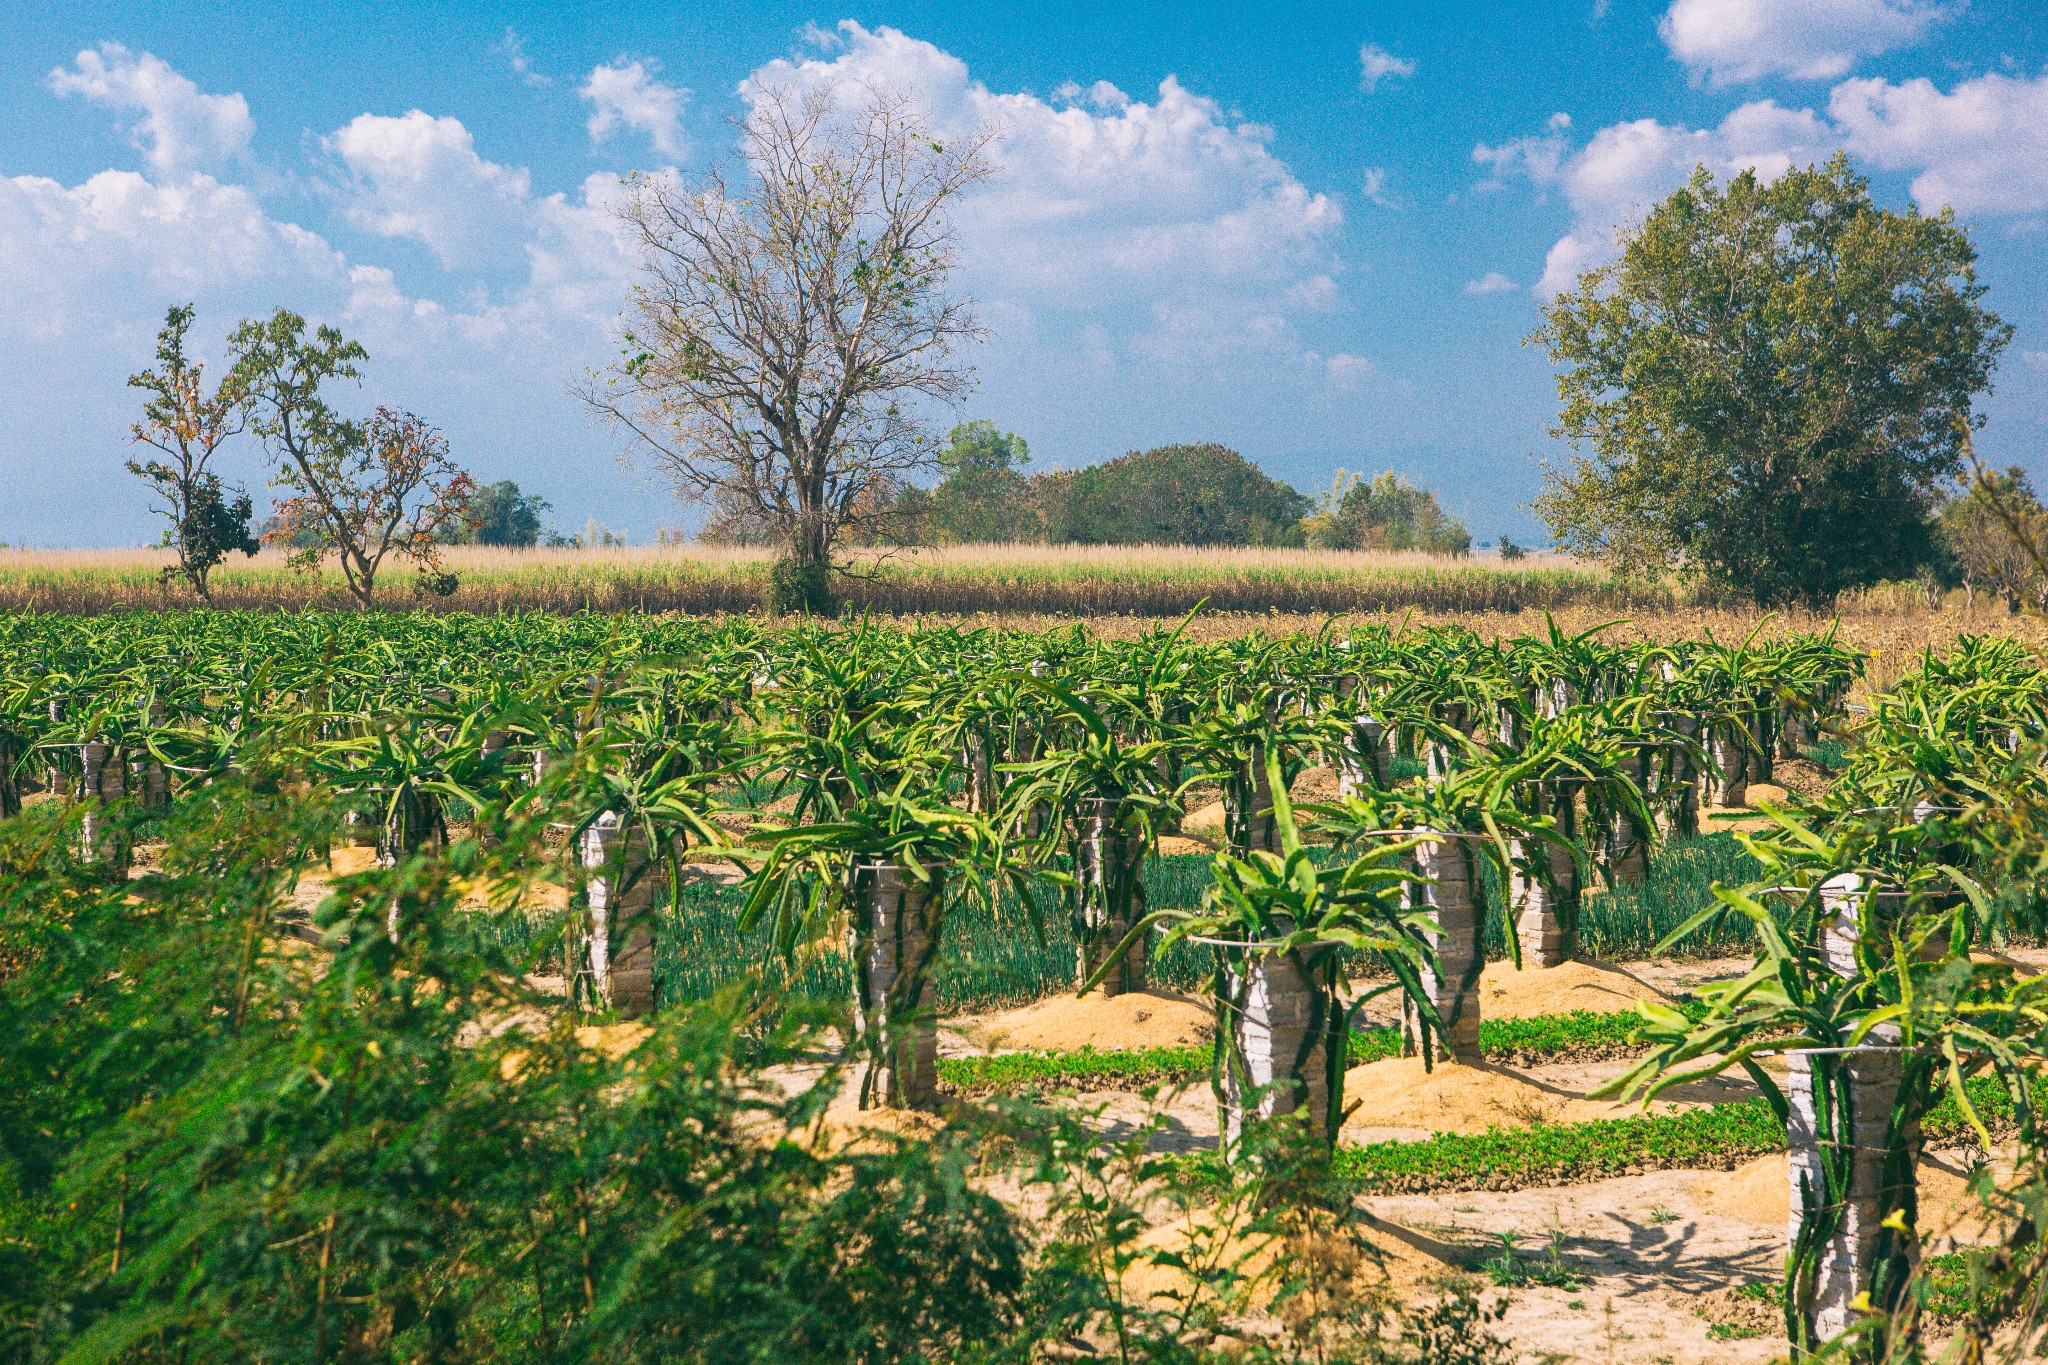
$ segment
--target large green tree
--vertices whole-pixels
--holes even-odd
[[[924,517],[928,536],[941,544],[1007,542],[1033,538],[1036,527],[1018,514],[1027,490],[1022,469],[1031,460],[1025,438],[999,429],[986,419],[956,425],[948,434],[948,446],[937,455],[946,476],[925,502]]]
[[[1720,186],[1704,168],[1621,237],[1620,259],[1589,272],[1545,309],[1545,323],[1531,336],[1561,368],[1559,434],[1588,452],[1565,469],[1550,469],[1535,507],[1563,549],[1637,570],[1674,569],[1765,602],[1824,602],[1843,589],[1910,574],[1931,550],[1931,519],[1943,491],[1960,473],[1966,434],[2011,328],[1981,305],[1972,244],[1951,214],[1893,213],[1874,204],[1867,183],[1840,154],[1824,166],[1791,170],[1769,182],[1746,170]]]
[[[1274,480],[1232,448],[1213,443],[1168,445],[1047,478],[1036,489],[1049,540],[1055,543],[1113,544],[1268,545],[1300,544],[1300,520],[1315,504],[1288,484]]]

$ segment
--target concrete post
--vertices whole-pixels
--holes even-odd
[[[109,818],[111,808],[127,797],[126,756],[105,742],[91,741],[80,745],[82,777],[78,799],[95,804],[81,818],[81,854],[88,861],[104,861],[113,875],[125,881],[131,853],[125,839],[113,828]]]
[[[1748,748],[1740,726],[1736,721],[1730,720],[1717,723],[1708,736],[1708,754],[1712,769],[1708,776],[1710,804],[1720,807],[1739,807],[1745,805],[1749,757]]]
[[[1878,1271],[1888,1262],[1896,1285],[1912,1272],[1918,1260],[1916,1174],[1921,1142],[1919,1116],[1912,1114],[1900,1135],[1901,1157],[1887,1167],[1887,1140],[1905,1066],[1896,1028],[1881,1026],[1871,1032],[1868,1046],[1853,1051],[1818,1049],[1788,1052],[1787,1131],[1791,1209],[1787,1243],[1796,1244],[1809,1218],[1838,1213],[1839,1224],[1820,1249],[1810,1289],[1796,1306],[1819,1342],[1835,1336],[1859,1319],[1853,1301],[1872,1290]],[[1856,974],[1855,950],[1865,903],[1875,895],[1880,916],[1903,901],[1898,892],[1872,891],[1854,873],[1844,873],[1822,884],[1821,952],[1828,969],[1843,977]],[[1829,1190],[1825,1163],[1847,1157],[1847,1187]],[[1906,1230],[1901,1235],[1881,1225],[1895,1212],[1902,1212]],[[1833,1123],[1823,1125],[1821,1113],[1831,1091],[1836,1103],[1827,1106]]]
[[[1686,743],[1674,742],[1664,749],[1654,795],[1659,826],[1667,836],[1690,836],[1698,832],[1700,774],[1695,760]],[[1700,726],[1698,718],[1687,715],[1673,715],[1669,726],[1688,742],[1696,739]]]
[[[168,775],[162,764],[153,757],[145,756],[140,763],[136,787],[144,809],[163,810],[170,802]],[[142,709],[144,724],[153,729],[165,724],[167,712],[162,700],[151,698]]]
[[[1480,1003],[1477,985],[1483,964],[1472,871],[1465,838],[1454,835],[1421,845],[1412,856],[1415,871],[1432,882],[1409,887],[1410,904],[1431,914],[1439,927],[1424,934],[1434,958],[1421,974],[1423,991],[1444,1025],[1441,1032],[1431,1031],[1430,1048],[1436,1060],[1477,1061]],[[1404,999],[1403,1010],[1404,1055],[1419,1055],[1422,1049],[1422,1019]],[[1414,830],[1412,835],[1426,835],[1432,831]]]
[[[1146,893],[1141,872],[1146,843],[1131,823],[1129,806],[1120,798],[1095,798],[1082,800],[1075,813],[1075,841],[1077,984],[1089,981],[1146,912]],[[1106,998],[1146,989],[1145,943],[1133,942],[1101,983],[1100,990]]]
[[[1385,790],[1390,788],[1393,747],[1391,728],[1369,714],[1361,714],[1352,720],[1345,743],[1338,755],[1339,799],[1349,799],[1367,790]]]
[[[1273,795],[1265,764],[1265,754],[1263,748],[1255,750],[1242,778],[1229,784],[1225,791],[1226,814],[1225,827],[1227,845],[1234,855],[1242,857],[1253,851],[1277,852],[1281,846],[1274,809]]]
[[[1523,963],[1548,969],[1571,959],[1576,953],[1576,923],[1581,890],[1574,851],[1539,838],[1513,840],[1515,863],[1510,872],[1510,893]],[[1576,789],[1570,784],[1538,783],[1532,795],[1532,814],[1554,816],[1558,832],[1565,840],[1577,840]],[[1532,875],[1521,863],[1541,859],[1541,872]]]
[[[860,1093],[860,1108],[933,1109],[937,1102],[937,1031],[931,1015],[933,988],[929,973],[939,946],[934,918],[942,893],[942,870],[929,868],[932,881],[920,881],[895,863],[859,865],[853,869],[853,902],[849,935],[856,977],[856,1023],[870,1060]]]
[[[1604,843],[1603,854],[1612,881],[1616,884],[1635,884],[1646,880],[1651,831],[1641,826],[1630,812],[1618,805],[1606,813],[1607,827],[1603,832]],[[1624,756],[1621,765],[1623,774],[1647,795],[1650,791],[1652,762],[1647,751],[1635,750]]]
[[[1305,1111],[1309,1131],[1327,1141],[1331,1110],[1328,1012],[1332,1002],[1321,997],[1314,975],[1321,949],[1284,953],[1252,949],[1238,950],[1225,962],[1224,981],[1230,1002],[1237,1002],[1218,1023],[1228,1030],[1234,1055],[1221,1076],[1221,1125],[1226,1143],[1236,1143],[1251,1122]]]
[[[655,1005],[653,970],[653,903],[655,887],[644,831],[636,825],[627,829],[616,812],[605,812],[584,833],[580,847],[589,919],[587,958],[594,992],[606,1007],[632,1019],[651,1013]]]

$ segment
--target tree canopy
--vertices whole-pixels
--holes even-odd
[[[715,169],[690,186],[662,177],[634,177],[620,214],[642,264],[625,310],[621,357],[584,390],[594,410],[623,429],[685,500],[707,504],[724,523],[768,528],[783,552],[773,576],[776,609],[829,612],[834,550],[893,508],[906,475],[935,468],[937,445],[916,413],[920,400],[946,402],[967,392],[970,373],[956,351],[981,336],[968,302],[950,287],[956,246],[947,214],[953,198],[992,172],[984,153],[991,133],[943,143],[904,96],[876,90],[843,98],[828,88],[760,85],[739,130],[748,184],[734,187]]]
[[[1047,478],[1035,490],[1050,541],[1092,544],[1277,545],[1300,544],[1299,520],[1314,508],[1312,501],[1285,483],[1270,478],[1238,452],[1218,443],[1168,445]]]
[[[1721,186],[1705,168],[1622,236],[1620,259],[1585,274],[1549,306],[1533,337],[1557,365],[1561,413],[1555,431],[1589,453],[1550,471],[1535,505],[1563,549],[1633,569],[1675,569],[1766,602],[1823,602],[1843,589],[1907,575],[1932,552],[1931,520],[1944,490],[1960,472],[1965,440],[2011,327],[1980,305],[1972,244],[1951,213],[1891,212],[1873,203],[1867,182],[1839,155],[1824,166],[1790,170],[1769,182],[1746,170]]]
[[[1341,469],[1319,511],[1302,523],[1306,543],[1313,548],[1415,551],[1443,555],[1469,554],[1472,536],[1462,522],[1444,513],[1433,491],[1415,486],[1389,470],[1370,481]]]

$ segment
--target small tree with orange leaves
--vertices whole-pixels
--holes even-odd
[[[328,379],[356,379],[367,352],[332,328],[322,325],[308,342],[302,319],[280,308],[268,322],[246,321],[231,339],[254,410],[253,428],[267,441],[279,467],[273,483],[293,491],[279,506],[278,525],[265,537],[279,543],[304,545],[291,557],[294,566],[314,568],[330,551],[337,556],[350,592],[365,609],[372,604],[377,575],[392,555],[414,562],[422,591],[445,595],[455,587],[454,576],[441,571],[438,538],[468,519],[476,481],[449,458],[447,439],[421,417],[381,406],[367,422],[340,418],[319,392]]]
[[[134,441],[160,451],[161,458],[126,461],[127,470],[145,480],[159,500],[158,511],[172,523],[161,543],[176,553],[178,561],[161,572],[164,583],[182,577],[202,600],[211,602],[208,575],[235,550],[253,556],[259,548],[247,527],[254,509],[250,497],[239,488],[231,488],[205,467],[222,444],[245,429],[247,397],[239,370],[232,370],[210,393],[205,386],[205,365],[188,357],[184,341],[196,314],[193,305],[173,305],[158,336],[157,367],[129,376],[128,385],[146,392],[141,421],[131,427]]]

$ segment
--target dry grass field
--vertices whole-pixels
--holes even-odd
[[[1411,554],[1179,547],[966,546],[860,554],[844,595],[852,607],[890,614],[1003,612],[1066,615],[1180,615],[1206,599],[1213,610],[1320,614],[1364,610],[1518,610],[1579,604],[1630,607],[1676,605],[1681,595],[1659,586],[1628,585],[1559,557],[1537,556],[1506,566],[1495,557],[1454,560]],[[754,610],[767,586],[769,552],[691,545],[594,550],[452,549],[445,558],[461,585],[450,597],[419,599],[403,565],[388,568],[378,590],[385,605],[453,610],[643,610],[705,613]],[[0,550],[0,608],[86,612],[184,605],[190,591],[159,583],[167,552],[137,550]],[[337,570],[297,574],[274,552],[249,561],[235,560],[214,574],[215,604],[229,609],[349,605]]]
[[[2048,645],[2048,624],[1980,598],[1972,606],[1957,592],[1932,605],[1917,587],[1904,583],[1843,597],[1833,613],[1765,612],[1666,585],[1625,582],[1563,556],[1536,555],[1509,565],[1489,555],[1454,561],[1417,554],[1185,547],[1056,547],[1017,545],[903,551],[864,558],[846,592],[850,608],[935,622],[1041,629],[1085,620],[1103,636],[1132,637],[1208,604],[1189,629],[1199,638],[1318,629],[1328,620],[1462,624],[1488,637],[1542,634],[1548,617],[1570,633],[1611,621],[1616,638],[1740,637],[1762,620],[1767,635],[1823,629],[1838,619],[1844,639],[1876,652],[1870,678],[1879,684],[1920,650],[1968,632],[2012,635],[2038,647]],[[382,604],[397,610],[757,612],[769,553],[693,545],[588,550],[450,549],[445,559],[462,584],[452,596],[420,598],[403,568],[388,570],[379,591]],[[92,613],[190,607],[190,591],[158,582],[169,555],[153,548],[115,550],[0,550],[0,610]],[[225,609],[352,608],[335,569],[308,576],[287,568],[281,555],[270,552],[215,573],[215,606]]]

